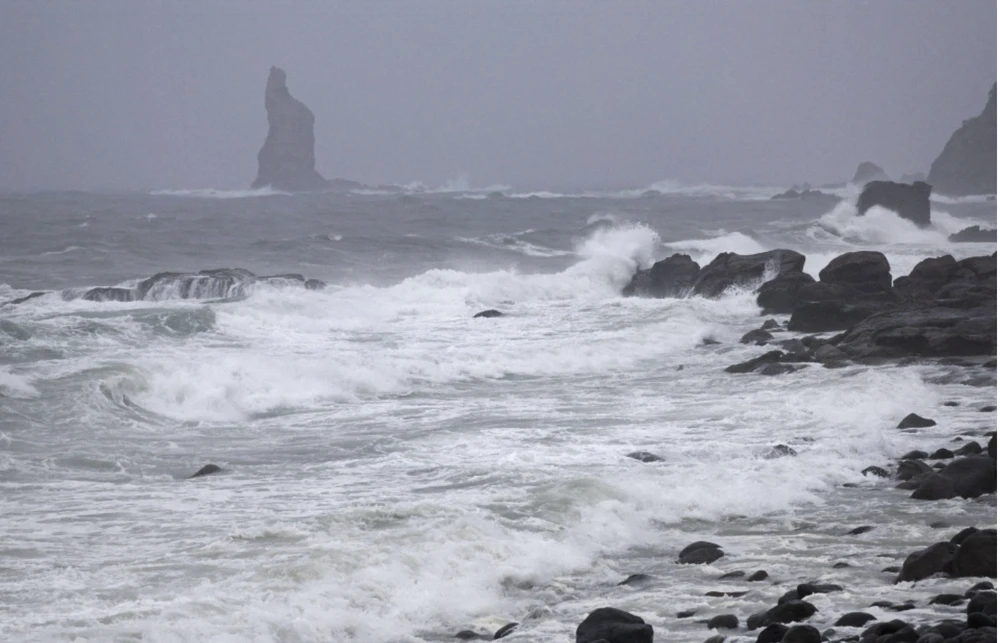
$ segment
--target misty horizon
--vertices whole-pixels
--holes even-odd
[[[262,94],[270,65],[286,69],[290,91],[316,114],[316,169],[327,178],[345,178],[373,185],[421,183],[432,187],[463,179],[476,188],[493,185],[562,189],[638,187],[662,181],[770,186],[847,181],[861,161],[874,161],[893,176],[926,171],[957,126],[981,112],[996,76],[996,4],[987,2],[770,3],[716,4],[483,3],[245,5],[226,2],[184,11],[165,4],[7,4],[0,28],[0,77],[6,90],[0,113],[8,128],[0,153],[0,190],[247,188],[255,175],[257,155],[268,128]]]

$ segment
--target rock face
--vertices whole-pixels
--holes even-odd
[[[880,206],[896,212],[899,216],[912,222],[921,227],[930,226],[930,203],[931,185],[919,181],[909,185],[890,181],[872,181],[867,183],[857,201],[857,208],[859,216],[865,214],[871,207]]]
[[[700,271],[692,289],[693,294],[708,297],[718,297],[731,287],[744,287],[752,285],[769,275],[773,278],[788,273],[801,273],[806,258],[799,253],[791,250],[779,249],[751,255],[741,255],[734,253],[722,253]]]
[[[897,357],[913,356],[928,357],[992,355],[996,352],[997,309],[993,306],[968,309],[940,307],[879,313],[866,318],[849,329],[837,347],[852,358]]]
[[[872,181],[888,181],[891,179],[884,170],[874,163],[866,161],[859,164],[853,177],[851,182],[855,184],[862,185]]]
[[[624,296],[641,296],[663,298],[667,297],[678,298],[683,297],[689,292],[699,273],[700,267],[690,256],[682,254],[676,254],[657,262],[650,269],[638,271],[623,291]]]
[[[932,163],[928,180],[938,193],[956,196],[975,194],[996,194],[997,165],[996,158],[997,122],[996,83],[994,83],[983,111],[979,116],[967,120],[953,133],[941,153]]]
[[[328,182],[315,170],[314,137],[314,115],[308,107],[290,95],[286,82],[286,74],[281,68],[271,67],[265,90],[265,104],[269,127],[266,139],[258,155],[258,174],[252,185],[253,189],[268,186],[279,190],[296,191],[312,190],[324,187]]]

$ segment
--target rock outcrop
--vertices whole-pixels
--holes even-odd
[[[996,83],[994,83],[983,111],[979,116],[966,120],[952,135],[939,155],[931,165],[928,181],[938,193],[955,196],[978,194],[995,194],[997,183],[997,122]]]
[[[655,263],[651,268],[637,272],[623,291],[624,296],[641,296],[661,298],[668,297],[677,298],[684,297],[690,290],[699,274],[700,267],[690,256],[682,254],[676,254]]]
[[[258,188],[269,186],[278,190],[299,191],[313,190],[327,186],[327,181],[315,170],[314,135],[314,115],[307,106],[293,97],[288,90],[285,71],[276,67],[271,67],[265,90],[265,104],[269,127],[267,137],[258,155],[258,174],[251,187]]]
[[[851,182],[858,185],[863,185],[872,181],[888,181],[891,179],[882,168],[874,163],[866,161],[859,164],[853,177]]]
[[[734,253],[722,253],[700,271],[692,287],[692,294],[708,297],[718,297],[731,287],[746,287],[759,284],[762,279],[772,279],[784,274],[801,272],[806,258],[798,252],[785,249],[779,249],[751,255],[741,255]]]
[[[997,229],[983,228],[977,225],[965,228],[960,231],[949,236],[949,241],[953,242],[976,243],[997,243]]]
[[[794,188],[791,188],[782,193],[773,195],[769,200],[793,200],[816,199],[838,199],[837,195],[828,194],[818,190],[806,188],[799,191]]]
[[[909,185],[890,181],[872,181],[866,184],[856,203],[859,216],[865,214],[871,207],[880,206],[896,212],[899,216],[912,222],[921,227],[930,226],[930,203],[931,185],[919,181]]]

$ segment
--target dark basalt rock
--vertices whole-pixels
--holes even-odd
[[[915,450],[908,452],[901,457],[901,460],[921,460],[929,458],[927,452],[918,450]]]
[[[222,472],[222,468],[216,465],[212,464],[207,464],[197,471],[197,472],[190,476],[190,478],[195,478],[205,476]]]
[[[725,372],[732,373],[751,373],[768,364],[779,363],[784,355],[781,351],[770,351],[748,361],[726,367]]]
[[[644,463],[647,463],[663,461],[663,458],[654,454],[644,451],[638,451],[627,454],[626,457],[637,460]]]
[[[967,120],[953,133],[940,154],[931,165],[928,180],[938,193],[956,196],[976,194],[996,194],[997,160],[997,125],[996,83],[993,84],[984,111],[978,116]]]
[[[770,376],[781,375],[794,372],[800,368],[789,364],[768,364],[757,371],[759,375]]]
[[[776,276],[790,272],[801,272],[806,258],[799,253],[791,250],[780,249],[752,255],[741,255],[733,253],[721,253],[709,264],[701,269],[693,286],[693,294],[708,297],[719,297],[730,287],[746,287],[757,284],[769,273]]]
[[[487,637],[471,630],[462,630],[455,634],[454,638],[461,640],[477,640],[489,637]]]
[[[676,613],[676,618],[681,619],[685,618],[689,618],[697,613],[697,609],[691,609],[689,610],[684,610]]]
[[[851,566],[848,562],[841,561],[836,563],[832,566],[835,569],[840,569],[852,567]]]
[[[911,498],[919,500],[938,500],[955,498],[959,495],[952,480],[940,474],[933,474],[924,477],[911,495]]]
[[[827,332],[847,329],[865,320],[884,309],[884,305],[880,303],[850,303],[834,300],[826,301],[810,301],[798,304],[793,310],[788,329],[797,332]]]
[[[958,232],[949,235],[949,242],[978,243],[997,243],[997,229],[983,228],[977,225],[965,228]]]
[[[692,260],[690,256],[682,254],[675,254],[654,264],[648,270],[639,270],[622,292],[624,296],[640,296],[660,298],[670,297],[677,298],[686,296],[692,288],[700,270],[699,265]]]
[[[805,286],[817,283],[811,275],[800,272],[787,272],[761,285],[757,292],[757,304],[762,308],[766,314],[791,314],[796,306],[802,299],[800,293]]]
[[[493,636],[493,640],[498,640],[503,638],[507,636],[513,632],[517,627],[520,623],[514,622],[504,625],[495,632]]]
[[[494,309],[489,309],[476,313],[472,318],[493,318],[505,316],[502,312]]]
[[[976,498],[984,494],[996,492],[997,482],[997,464],[994,458],[979,456],[972,456],[959,458],[952,461],[941,471],[940,475],[952,481],[956,491],[962,498]]]
[[[939,542],[919,551],[910,554],[905,560],[895,582],[918,581],[948,570],[958,550],[957,546],[951,543]]]
[[[820,282],[835,285],[847,286],[863,293],[884,293],[892,290],[892,278],[888,261],[882,253],[870,251],[858,251],[846,253],[835,258],[819,272]]]
[[[996,303],[990,306],[967,309],[957,309],[945,307],[933,307],[910,311],[878,313],[863,320],[848,330],[837,346],[852,358],[894,358],[911,356],[934,357],[987,355],[996,353]]]
[[[251,188],[270,186],[276,189],[292,191],[314,190],[326,186],[327,182],[315,169],[314,115],[304,104],[291,96],[286,83],[286,74],[281,68],[271,67],[265,90],[265,105],[269,127],[267,137],[258,154],[258,172]]]
[[[992,412],[996,411],[997,407],[994,405],[989,405],[983,407],[978,410],[981,412]]]
[[[938,424],[934,420],[920,416],[914,413],[910,413],[897,425],[896,429],[921,428],[925,428],[935,426]]]
[[[851,612],[843,615],[834,623],[835,626],[840,627],[862,627],[869,622],[876,619],[873,615],[863,612]]]
[[[578,627],[576,631],[576,643],[595,643],[602,640],[612,643],[653,643],[653,628],[641,618],[625,611],[610,607],[604,607],[591,612]]]
[[[707,564],[715,561],[724,556],[724,553],[718,544],[705,541],[698,541],[687,546],[679,553],[677,562],[681,564]]]
[[[821,643],[822,639],[820,632],[815,627],[808,625],[797,625],[791,627],[782,638],[781,643]]]
[[[749,576],[747,579],[748,582],[756,582],[766,580],[768,577],[768,573],[764,570],[758,570]]]
[[[791,188],[782,193],[771,196],[769,200],[782,200],[825,199],[839,199],[836,195],[829,194],[816,190],[806,188],[799,191]]]
[[[893,211],[902,218],[906,219],[922,227],[930,226],[930,203],[931,185],[924,182],[916,182],[910,185],[888,181],[871,181],[866,184],[856,203],[858,215],[864,215],[871,207],[880,206]]]
[[[16,305],[21,304],[36,298],[44,295],[49,293],[46,291],[37,291],[29,294],[29,295],[11,300],[1,305]]]
[[[725,614],[716,616],[710,619],[707,624],[708,629],[739,629],[739,620],[737,616],[733,614]]]
[[[747,619],[747,629],[752,630],[775,623],[787,623],[805,620],[812,616],[817,611],[814,605],[805,601],[793,600],[773,607],[765,612],[754,614]]]

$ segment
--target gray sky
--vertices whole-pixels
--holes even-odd
[[[751,1],[616,2],[436,1],[342,3],[212,0],[73,2],[0,0],[0,189],[35,189],[247,187],[256,174],[256,154],[267,132],[262,92],[270,65],[285,67],[291,92],[316,113],[317,167],[326,177],[345,177],[372,183],[422,181],[435,185],[463,173],[476,185],[500,183],[559,187],[642,186],[668,177],[686,182],[791,184],[849,179],[859,161],[874,160],[892,174],[926,170],[955,127],[982,110],[996,73],[996,5],[993,0]]]

